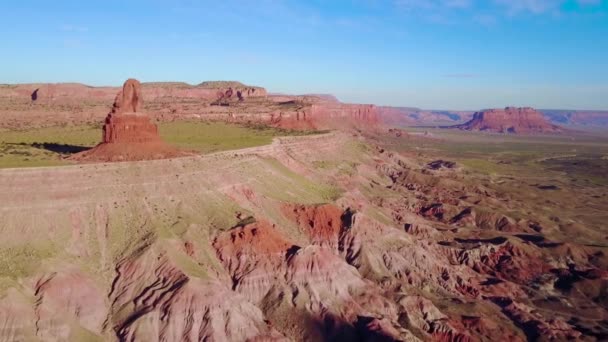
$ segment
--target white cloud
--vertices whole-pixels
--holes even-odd
[[[462,12],[471,9],[475,0],[394,0],[393,5],[399,10],[404,11],[407,13],[419,16],[425,19],[426,21],[437,24],[449,24],[454,23],[453,12]]]
[[[562,0],[495,0],[495,3],[506,8],[509,14],[516,14],[522,12],[530,12],[536,14],[540,14],[544,13],[557,11],[564,1]]]
[[[494,0],[495,3],[506,8],[509,14],[516,14],[522,12],[529,12],[534,14],[555,13],[559,12],[561,6],[565,4],[567,0]],[[597,5],[601,4],[602,0],[575,0],[581,6]]]
[[[474,0],[395,0],[394,3],[398,8],[409,10],[439,10],[453,8],[468,8],[472,6]]]

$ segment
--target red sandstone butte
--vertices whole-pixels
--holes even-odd
[[[74,155],[73,159],[81,161],[128,161],[170,158],[185,154],[164,143],[159,136],[157,127],[146,114],[141,112],[143,102],[140,82],[134,79],[129,79],[124,84],[122,89],[116,96],[111,112],[107,115],[103,129],[102,142],[90,150]]]
[[[508,107],[504,109],[492,109],[476,112],[471,120],[463,124],[451,127],[472,131],[486,131],[502,133],[554,133],[563,131],[560,127],[552,124],[544,117],[542,113],[532,108],[528,107],[516,108],[518,107]]]

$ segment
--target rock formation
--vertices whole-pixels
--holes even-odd
[[[160,141],[156,125],[152,123],[148,117],[141,112],[142,103],[141,94],[141,87],[139,81],[132,79],[128,79],[125,83],[122,90],[117,95],[114,102],[112,110],[105,119],[105,123],[103,127],[103,143],[135,143],[156,142]]]
[[[157,127],[141,110],[143,103],[140,82],[134,79],[129,79],[124,83],[123,88],[116,96],[111,112],[107,115],[103,129],[102,142],[92,149],[76,154],[73,158],[80,161],[117,161],[159,159],[181,156],[183,153],[165,144],[159,136]]]
[[[517,107],[508,107],[504,109],[492,109],[476,112],[471,120],[461,125],[451,126],[453,128],[472,131],[486,131],[502,133],[554,133],[563,131],[560,127],[552,124],[545,118],[541,112],[529,107],[515,108]]]
[[[274,126],[289,129],[335,129],[356,127],[359,128],[365,128],[376,127],[380,122],[376,105],[356,104],[348,104],[337,102],[318,100],[294,112],[284,112],[273,114],[270,120],[270,124]]]
[[[85,100],[96,100],[107,101],[113,98],[120,87],[96,87],[78,83],[33,83],[29,84],[0,85],[0,98],[21,99],[26,99],[33,101],[70,103]],[[206,82],[196,85],[192,85],[180,82],[151,82],[141,84],[141,93],[147,100],[152,101],[163,98],[181,98],[192,99],[215,100],[217,92],[225,93],[231,88],[235,93],[240,91],[243,98],[258,97],[267,97],[267,90],[261,87],[245,85],[239,82],[216,82]]]
[[[213,81],[194,85],[178,82],[163,82],[141,83],[138,99],[140,103],[142,98],[146,98],[146,106],[137,109],[137,113],[143,110],[155,121],[191,120],[196,119],[237,123],[270,125],[288,129],[321,129],[364,128],[375,127],[380,121],[378,108],[373,105],[342,103],[329,95],[290,95],[268,94],[264,88],[246,85],[239,82]],[[34,84],[0,85],[0,107],[5,106],[0,123],[0,128],[25,128],[63,125],[66,121],[75,124],[95,124],[107,116],[107,103],[114,98],[120,89],[116,87],[94,87],[76,83],[70,84]]]

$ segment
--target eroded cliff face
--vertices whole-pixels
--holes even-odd
[[[117,92],[122,89],[118,87],[95,87],[77,83],[39,83],[33,84],[0,85],[0,98],[25,99],[34,102],[58,102],[69,103],[79,101],[111,101]],[[193,85],[177,82],[155,82],[153,83],[143,83],[141,89],[143,96],[151,101],[163,98],[185,98],[207,100],[216,100],[218,92],[225,92],[229,89],[240,93],[244,98],[255,97],[267,97],[267,92],[263,87],[249,86],[236,82],[204,82],[198,85]]]
[[[320,99],[294,111],[289,111],[272,113],[269,123],[274,126],[289,129],[339,129],[358,128],[373,129],[378,127],[380,123],[380,119],[377,107],[373,105],[357,104],[347,104]]]
[[[269,125],[289,129],[310,130],[314,129],[373,128],[379,124],[378,109],[372,105],[344,104],[328,96],[318,95],[269,95],[264,88],[244,85],[238,82],[204,82],[195,86],[182,83],[168,83],[143,83],[139,88],[139,96],[146,99],[137,112],[145,112],[150,118],[158,121],[191,120],[222,121],[236,123]],[[113,87],[91,87],[80,84],[25,84],[23,85],[0,85],[0,104],[4,109],[0,127],[20,128],[59,125],[68,122],[75,124],[96,124],[107,116],[107,105],[121,89]],[[140,119],[132,118],[131,125],[141,125]]]
[[[512,107],[508,107],[504,109],[491,109],[475,113],[470,121],[461,125],[453,126],[453,127],[465,130],[480,131],[486,131],[502,133],[554,133],[563,131],[560,127],[552,124],[544,117],[542,113],[532,108],[526,107],[520,108]]]
[[[0,286],[0,340],[113,340],[177,341],[188,340],[277,341],[290,340],[439,341],[604,339],[607,333],[605,289],[608,282],[608,262],[603,247],[578,244],[566,238],[563,227],[540,211],[520,216],[510,214],[526,205],[485,184],[469,180],[456,164],[433,162],[375,147],[361,136],[337,132],[316,136],[281,138],[269,146],[208,156],[137,162],[81,165],[51,169],[0,170],[0,201],[2,206],[2,256]],[[600,234],[582,229],[579,234]]]

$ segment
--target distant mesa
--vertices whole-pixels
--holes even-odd
[[[608,127],[608,111],[604,110],[567,110],[543,109],[542,111],[545,116],[554,123],[561,125],[569,125],[581,127],[585,126],[598,127]]]
[[[80,161],[127,161],[170,158],[185,155],[185,153],[169,146],[163,142],[158,133],[158,128],[142,110],[143,102],[140,82],[134,79],[130,79],[125,82],[121,91],[117,94],[111,111],[107,116],[103,127],[102,142],[91,149],[74,155],[72,159]]]
[[[516,108],[518,107],[508,107],[504,109],[490,109],[474,113],[473,118],[469,121],[463,124],[447,127],[471,131],[484,131],[502,133],[554,133],[563,132],[562,128],[549,122],[542,113],[532,108],[528,107]]]

